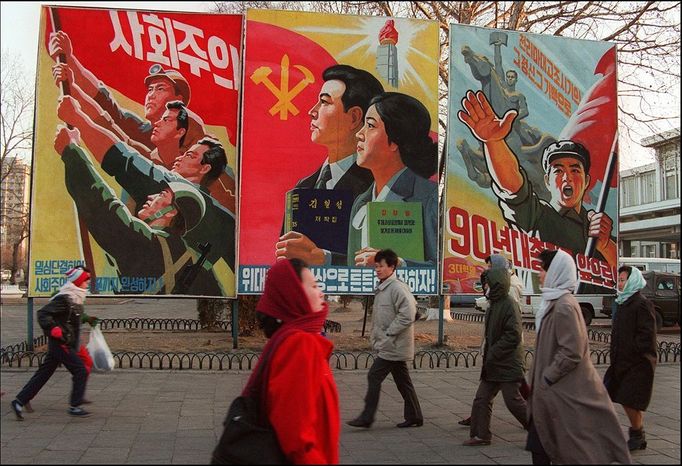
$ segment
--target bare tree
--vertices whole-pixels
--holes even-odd
[[[439,24],[441,56],[439,66],[440,87],[439,91],[440,111],[439,123],[442,129],[446,128],[450,23],[459,23],[575,38],[614,42],[618,48],[618,64],[620,127],[621,134],[627,134],[629,139],[638,140],[660,130],[662,122],[672,120],[679,126],[679,100],[670,103],[670,95],[679,97],[680,75],[680,2],[641,1],[637,2],[577,2],[507,1],[457,2],[423,1],[401,2],[372,1],[322,2],[247,2],[215,2],[215,11],[242,13],[248,8],[262,8],[367,15],[379,15],[436,20]]]
[[[29,236],[29,215],[27,190],[29,184],[24,182],[30,178],[30,156],[32,145],[34,101],[33,86],[28,81],[18,58],[3,50],[1,60],[2,64],[0,90],[0,118],[1,122],[0,147],[0,180],[3,187],[1,192],[0,223],[2,227],[2,268],[6,267],[8,262],[7,258],[11,257],[12,280],[14,280],[19,269],[26,269],[24,262],[26,258],[21,255],[22,244]]]

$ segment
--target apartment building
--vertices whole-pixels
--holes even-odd
[[[649,136],[642,140],[642,146],[654,149],[656,162],[620,172],[620,203],[619,250],[620,256],[643,257],[680,258],[680,128]]]
[[[0,251],[2,255],[2,270],[11,268],[13,249],[22,236],[26,234],[24,230],[25,224],[28,220],[30,179],[30,165],[22,158],[7,157],[2,164],[2,182],[0,192]],[[24,239],[20,246],[18,265],[24,265],[29,240]]]

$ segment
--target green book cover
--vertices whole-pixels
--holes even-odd
[[[367,203],[368,241],[369,247],[380,249],[390,248],[397,253],[399,257],[419,261],[424,261],[424,247],[423,224],[422,203],[417,202],[385,201],[383,202],[371,202]]]

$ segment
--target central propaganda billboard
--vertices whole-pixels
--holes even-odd
[[[92,291],[104,295],[171,295],[235,297],[235,242],[237,117],[243,16],[42,6],[41,14],[34,146],[29,296],[49,296],[64,284],[64,273],[74,265],[86,264],[94,274]]]
[[[375,286],[374,255],[378,249],[391,248],[401,257],[398,273],[416,294],[437,294],[438,192],[437,188],[438,30],[437,22],[396,18],[351,16],[279,11],[248,10],[246,27],[240,203],[238,293],[261,294],[267,269],[278,259],[299,258],[311,265],[324,291],[331,294],[372,294]]]
[[[525,282],[527,293],[538,293],[539,252],[544,249],[563,249],[575,258],[580,280],[579,294],[610,293],[616,285],[618,216],[617,203],[617,124],[616,49],[614,44],[457,25],[451,25],[447,176],[443,239],[444,258],[442,276],[444,294],[481,293],[479,275],[485,268],[485,257],[496,253],[506,256]]]

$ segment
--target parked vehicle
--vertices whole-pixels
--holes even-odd
[[[664,326],[673,326],[680,323],[680,275],[671,273],[652,271],[646,271],[642,273],[647,283],[646,287],[641,290],[641,293],[654,304],[657,330]],[[615,297],[605,296],[603,299],[603,307],[602,312],[610,316],[612,315]]]
[[[613,295],[585,295],[581,294],[576,296],[582,312],[585,324],[589,326],[594,318],[610,318],[610,314],[606,315],[603,311],[603,301],[608,298],[615,299],[615,290]],[[541,295],[529,295],[525,297],[526,301],[526,306],[522,306],[522,310],[534,315],[539,307],[542,297]]]
[[[636,267],[642,271],[656,271],[674,273],[680,273],[681,269],[681,263],[679,259],[659,258],[637,257],[619,257],[619,265],[627,265]]]

